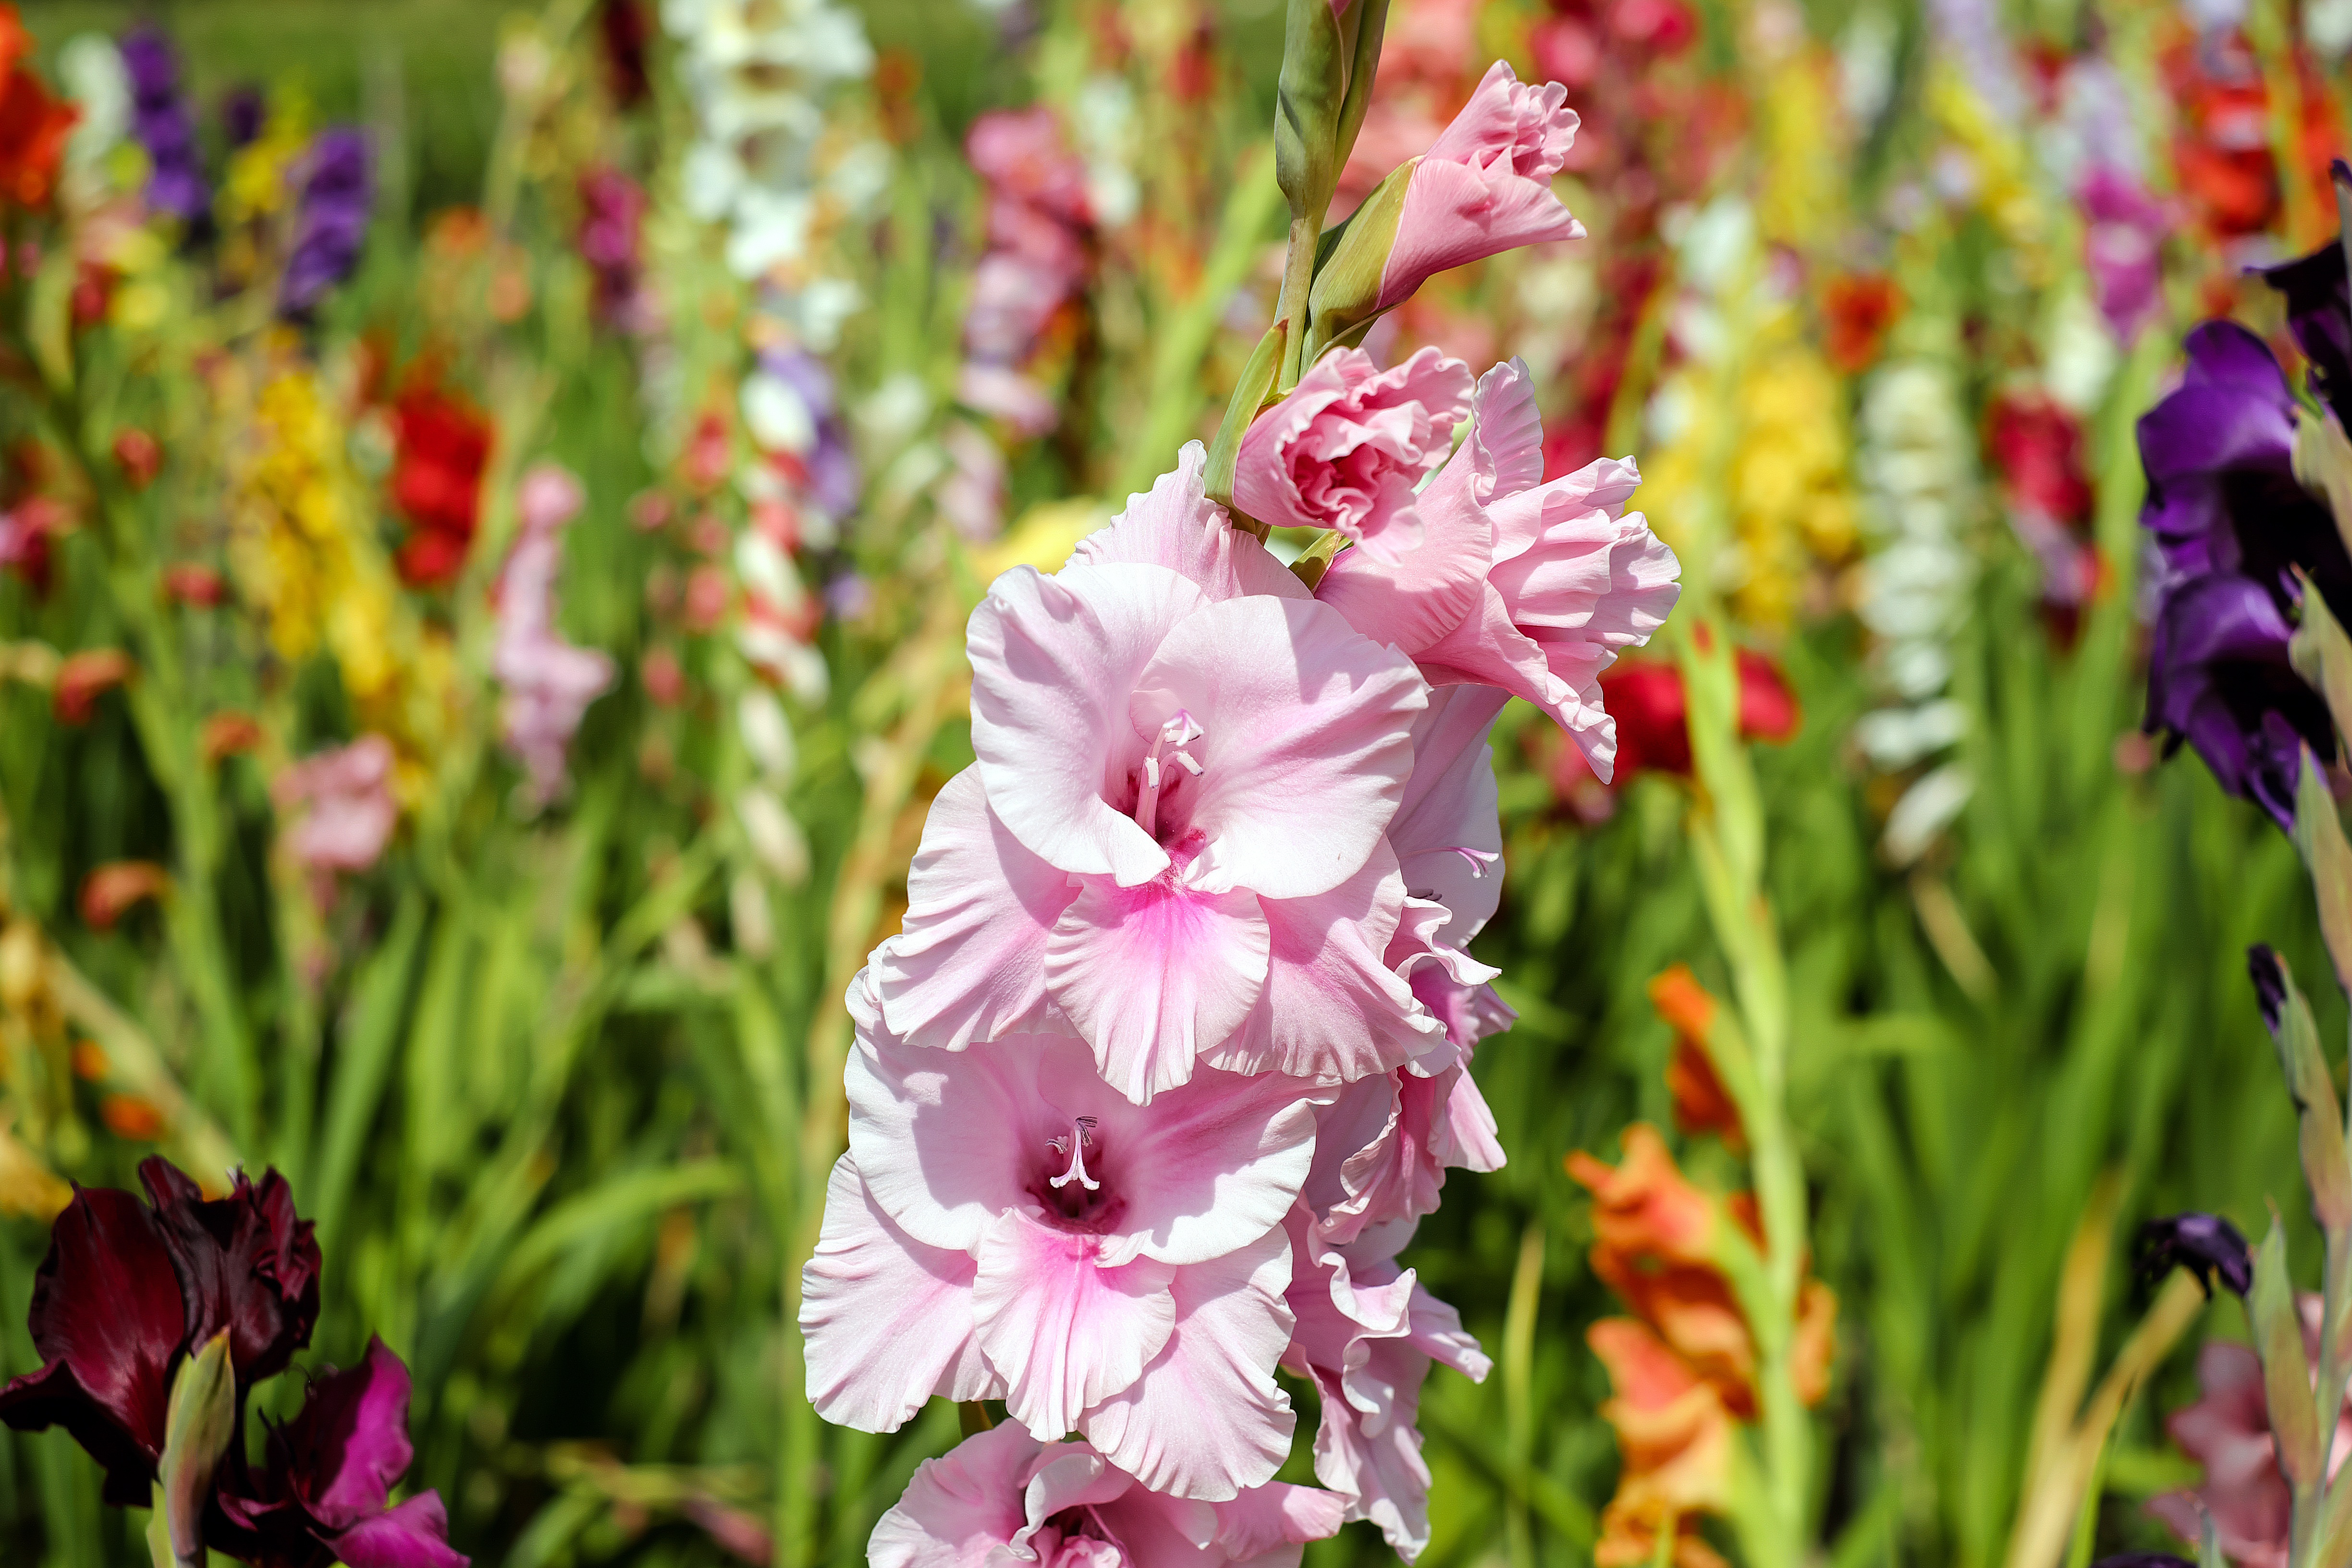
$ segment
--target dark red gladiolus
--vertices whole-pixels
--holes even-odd
[[[311,1383],[303,1408],[290,1423],[269,1431],[265,1465],[240,1482],[226,1483],[218,1500],[230,1538],[215,1545],[264,1568],[320,1568],[335,1561],[358,1568],[466,1568],[468,1560],[447,1546],[446,1511],[436,1492],[426,1491],[395,1507],[388,1507],[391,1491],[408,1468],[414,1455],[406,1426],[412,1384],[406,1367],[378,1340],[372,1340],[363,1362],[347,1372],[330,1371]]]
[[[224,1328],[230,1329],[232,1363],[241,1387],[283,1372],[296,1351],[307,1347],[319,1311],[320,1256],[310,1222],[298,1218],[289,1184],[272,1169],[257,1185],[238,1172],[229,1197],[207,1201],[192,1180],[163,1159],[150,1157],[139,1168],[182,1282],[191,1344],[202,1344]]]
[[[1650,771],[1688,777],[1693,766],[1687,727],[1687,702],[1681,672],[1675,664],[1659,659],[1622,660],[1600,677],[1604,706],[1616,722],[1617,748],[1612,787],[1620,787],[1638,772]],[[1800,703],[1780,669],[1762,654],[1743,648],[1735,651],[1738,683],[1738,731],[1743,739],[1779,742],[1793,737],[1801,721]],[[1607,796],[1591,795],[1600,787],[1578,747],[1565,744],[1555,756],[1551,771],[1555,794],[1564,802],[1591,807],[1594,817],[1607,815]]]
[[[2193,1212],[2148,1222],[2139,1229],[2137,1245],[2138,1272],[2144,1283],[2154,1284],[2177,1267],[2186,1268],[2200,1280],[2210,1300],[2216,1281],[2243,1299],[2252,1285],[2253,1261],[2246,1238],[2229,1220],[2214,1215]]]
[[[171,1375],[177,1357],[226,1328],[239,1391],[286,1368],[294,1352],[307,1345],[318,1313],[320,1256],[309,1223],[297,1217],[288,1185],[273,1170],[257,1185],[239,1173],[229,1197],[207,1201],[191,1180],[161,1158],[149,1158],[139,1169],[152,1206],[119,1189],[80,1189],[53,1228],[51,1247],[37,1276],[28,1325],[45,1366],[0,1390],[0,1421],[23,1431],[62,1426],[108,1470],[105,1496],[117,1506],[145,1506],[163,1446]]]
[[[171,1365],[187,1340],[184,1296],[162,1226],[154,1214],[129,1192],[77,1188],[73,1200],[54,1225],[50,1248],[36,1277],[29,1316],[30,1332],[44,1366],[0,1389],[0,1421],[21,1432],[62,1426],[107,1471],[104,1498],[115,1506],[145,1506],[164,1443]]]
[[[417,586],[436,586],[453,580],[461,569],[478,524],[482,476],[488,458],[492,430],[489,419],[467,404],[430,384],[415,386],[401,395],[394,405],[395,458],[391,480],[392,500],[415,530],[399,552],[398,567],[404,581]]]

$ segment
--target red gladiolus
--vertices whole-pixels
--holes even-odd
[[[202,563],[184,562],[167,565],[163,574],[163,587],[167,597],[176,604],[204,607],[216,607],[226,597],[226,582],[218,572]]]
[[[78,900],[82,919],[91,929],[101,932],[110,931],[125,912],[141,901],[162,899],[170,889],[170,878],[161,866],[150,861],[115,861],[99,867],[84,879]]]
[[[492,429],[489,420],[471,405],[432,385],[419,384],[404,393],[394,404],[395,458],[390,483],[393,501],[414,529],[398,553],[398,565],[403,579],[413,586],[438,586],[452,581],[460,572],[478,522],[481,480],[489,455]]]
[[[117,434],[112,446],[112,453],[125,478],[134,489],[143,489],[154,479],[163,459],[160,444],[152,435],[138,427],[128,427]]]
[[[299,1218],[286,1181],[272,1170],[257,1185],[238,1173],[229,1196],[209,1201],[185,1174],[158,1157],[139,1166],[150,1204],[119,1190],[80,1188],[54,1226],[50,1249],[36,1276],[28,1325],[44,1366],[0,1389],[0,1423],[28,1432],[62,1425],[108,1471],[105,1498],[118,1506],[146,1506],[163,1445],[170,1373],[178,1355],[227,1330],[239,1393],[287,1368],[295,1352],[308,1345],[319,1309],[320,1256],[310,1223]]]
[[[1869,273],[1832,278],[1825,287],[1822,306],[1825,331],[1824,352],[1831,363],[1843,374],[1854,374],[1869,367],[1878,357],[1888,331],[1901,313],[1904,302],[1900,288],[1885,274]]]
[[[1617,724],[1616,785],[1644,770],[1688,777],[1693,766],[1687,728],[1687,703],[1680,670],[1670,662],[1622,660],[1600,678],[1605,707]],[[1793,737],[1802,719],[1797,698],[1776,666],[1763,655],[1742,648],[1736,655],[1739,688],[1738,727],[1742,739],[1779,742]],[[1554,759],[1551,778],[1559,800],[1577,805],[1597,783],[1577,747],[1563,746]]]
[[[15,5],[0,0],[0,203],[29,207],[44,206],[52,196],[66,142],[79,116],[77,109],[56,100],[26,63],[33,45]]]
[[[121,650],[108,648],[81,651],[67,658],[61,665],[52,696],[53,715],[59,722],[76,727],[87,723],[92,719],[100,694],[127,682],[134,670],[131,659]]]

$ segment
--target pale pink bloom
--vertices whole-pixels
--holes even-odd
[[[1036,207],[1069,224],[1080,226],[1091,221],[1085,164],[1069,147],[1054,110],[1040,105],[1027,110],[998,110],[981,114],[966,134],[965,152],[971,167],[988,184],[992,197],[1013,199]]]
[[[1423,1384],[1434,1360],[1482,1382],[1491,1364],[1453,1309],[1419,1286],[1415,1275],[1393,1260],[1403,1233],[1341,1247],[1320,1237],[1310,1215],[1297,1210],[1286,1223],[1296,1261],[1288,1298],[1297,1324],[1282,1364],[1317,1385],[1322,1411],[1314,1449],[1317,1479],[1347,1499],[1347,1519],[1372,1521],[1408,1563],[1429,1543],[1427,1497],[1431,1479],[1415,1424]]]
[[[971,359],[985,363],[1013,365],[1025,362],[1052,319],[1073,290],[1076,279],[1068,273],[1019,253],[1000,250],[984,257],[975,268],[964,326],[966,350]]]
[[[1496,61],[1466,104],[1411,171],[1395,236],[1381,280],[1376,308],[1386,310],[1412,294],[1426,279],[1439,272],[1522,246],[1582,237],[1584,229],[1552,193],[1550,181],[1566,161],[1580,119],[1563,105],[1567,89],[1558,83],[1521,84],[1507,62]]]
[[[553,798],[564,782],[566,750],[590,703],[614,683],[614,662],[601,651],[576,647],[564,639],[555,623],[555,588],[562,563],[561,531],[577,513],[584,499],[577,479],[553,463],[541,463],[524,475],[517,495],[519,535],[503,570],[498,592],[498,631],[492,652],[492,674],[506,689],[503,738],[527,768],[530,795],[541,805]]]
[[[901,1500],[877,1524],[868,1545],[871,1568],[1008,1568],[1018,1562],[1044,1568],[1297,1568],[1304,1542],[1334,1535],[1342,1522],[1344,1500],[1316,1489],[1272,1482],[1221,1502],[1183,1500],[1150,1491],[1083,1443],[1043,1442],[1008,1423],[968,1437],[945,1457],[922,1463]]]
[[[1423,529],[1414,501],[1416,486],[1447,458],[1454,426],[1468,414],[1473,383],[1467,365],[1428,347],[1401,363],[1383,371],[1361,350],[1342,348],[1324,355],[1281,401],[1256,417],[1244,435],[1238,452],[1234,501],[1242,511],[1267,524],[1336,529],[1377,560],[1392,563],[1421,542]]]
[[[272,798],[281,812],[301,812],[287,832],[287,846],[298,862],[315,871],[362,871],[376,864],[396,826],[398,810],[391,787],[395,752],[383,735],[369,733],[341,748],[316,753],[282,772],[271,784]]]
[[[1007,365],[974,361],[967,362],[959,372],[955,399],[970,410],[1001,420],[1016,438],[1029,438],[1050,431],[1058,421],[1058,407],[1039,383]]]
[[[1269,1073],[1248,1079],[1204,1068],[1192,1082],[1138,1107],[1097,1077],[1084,1047],[1064,1037],[1011,1036],[984,1051],[946,1052],[912,1047],[885,1029],[861,976],[849,998],[859,1033],[847,1069],[851,1149],[835,1169],[818,1253],[805,1270],[803,1316],[811,1398],[826,1419],[868,1430],[895,1430],[935,1393],[960,1400],[996,1398],[1041,1442],[1077,1430],[1115,1465],[1155,1490],[1219,1501],[1269,1479],[1286,1454],[1295,1417],[1271,1374],[1292,1327],[1282,1296],[1291,1272],[1283,1223],[1314,1158],[1315,1086]]]
[[[1542,483],[1542,433],[1526,366],[1516,359],[1489,371],[1480,381],[1470,435],[1418,500],[1426,531],[1419,547],[1393,564],[1355,549],[1342,552],[1321,580],[1316,595],[1358,627],[1410,655],[1433,684],[1480,683],[1520,696],[1546,710],[1573,738],[1604,782],[1614,768],[1615,725],[1605,710],[1598,677],[1623,647],[1641,645],[1662,623],[1679,595],[1677,559],[1625,505],[1640,480],[1631,460],[1603,459],[1550,483]]]
[[[1223,1068],[1344,1079],[1388,1070],[1444,1047],[1443,1032],[1385,957],[1408,905],[1401,866],[1383,837],[1413,764],[1412,728],[1427,693],[1408,660],[1349,629],[1202,494],[1203,454],[1196,442],[1170,474],[1049,578],[1022,567],[1001,577],[971,621],[975,763],[935,801],[910,876],[906,927],[874,956],[875,988],[894,1031],[950,1050],[1017,1030],[1070,1029],[1087,1040],[1105,1078],[1137,1101],[1190,1079],[1197,1058]]]
[[[2214,1341],[2202,1347],[2197,1363],[2201,1398],[2167,1418],[2167,1429],[2184,1453],[2205,1468],[2200,1487],[2158,1494],[2147,1507],[2193,1545],[2201,1540],[2203,1514],[2211,1512],[2223,1556],[2244,1568],[2286,1568],[2289,1560],[2292,1505],[2290,1486],[2277,1459],[2259,1359],[2250,1347]],[[2331,1449],[2330,1476],[2336,1476],[2352,1452],[2352,1400],[2339,1409]],[[2299,1295],[2307,1357],[2316,1361],[2323,1300],[2315,1292]]]
[[[950,466],[933,489],[937,510],[965,540],[979,543],[996,537],[1003,530],[1006,473],[1003,455],[987,435],[967,421],[951,421],[941,434],[940,443]]]

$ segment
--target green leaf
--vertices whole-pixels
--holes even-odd
[[[1395,239],[1404,197],[1419,159],[1415,158],[1395,168],[1350,216],[1342,237],[1318,268],[1309,297],[1311,330],[1304,350],[1304,363],[1310,364],[1336,342],[1368,326],[1378,316],[1382,279]]]
[[[1204,481],[1206,495],[1231,510],[1239,444],[1273,390],[1281,367],[1288,332],[1288,322],[1278,321],[1264,334],[1241,374],[1209,454]],[[1264,537],[1264,530],[1248,524],[1236,512],[1235,522]]]
[[[2298,675],[2325,696],[2338,734],[2352,735],[2352,642],[2313,583],[2297,568],[2297,580],[2303,595],[2301,622],[2290,643],[2290,658]]]
[[[2299,1120],[2299,1151],[2315,1215],[2326,1231],[2340,1235],[2352,1226],[2352,1163],[2347,1163],[2344,1121],[2312,1012],[2282,955],[2272,954],[2286,995],[2273,1036]]]
[[[2309,750],[2304,751],[2293,837],[2312,877],[2323,935],[2339,983],[2352,988],[2352,847],[2347,842],[2331,795]]]
[[[2256,1254],[2253,1285],[2247,1305],[2263,1368],[2267,1405],[2282,1468],[2296,1487],[2307,1486],[2320,1478],[2321,1436],[2313,1393],[2313,1373],[2305,1353],[2301,1318],[2288,1275],[2284,1229],[2274,1215],[2272,1226]]]

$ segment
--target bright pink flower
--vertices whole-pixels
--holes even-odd
[[[2204,1467],[2203,1483],[2193,1490],[2170,1490],[2151,1500],[2147,1507],[2191,1543],[2201,1541],[2202,1517],[2209,1510],[2216,1523],[2222,1554],[2243,1568],[2287,1568],[2290,1549],[2292,1500],[2289,1484],[2278,1462],[2258,1357],[2244,1345],[2215,1342],[2202,1347],[2197,1364],[2201,1398],[2168,1417],[2167,1429],[2183,1452]],[[2352,1453],[2352,1399],[2338,1410],[2329,1474],[2334,1478]],[[2297,1298],[2304,1321],[2306,1354],[2316,1361],[2322,1298],[2311,1292]]]
[[[1471,434],[1418,500],[1426,531],[1420,545],[1392,563],[1359,549],[1341,552],[1316,591],[1354,626],[1411,655],[1433,684],[1479,683],[1496,687],[1542,706],[1575,740],[1604,781],[1614,764],[1615,728],[1603,705],[1599,677],[1622,647],[1646,642],[1677,600],[1679,563],[1638,514],[1623,511],[1640,477],[1630,460],[1603,459],[1550,483],[1542,483],[1542,433],[1526,366],[1517,359],[1491,369],[1479,382]]]
[[[306,807],[287,833],[288,847],[298,861],[314,871],[362,871],[373,866],[383,852],[397,822],[398,809],[390,789],[394,756],[393,746],[383,736],[370,733],[341,748],[314,754],[283,772],[272,784],[272,797],[282,813]]]
[[[617,671],[606,654],[568,643],[555,624],[555,585],[562,563],[561,531],[580,510],[585,497],[576,478],[554,463],[541,463],[524,475],[516,498],[520,534],[505,564],[499,589],[497,637],[492,655],[492,672],[508,691],[503,721],[505,741],[526,765],[530,794],[541,805],[552,799],[564,783],[566,750],[590,703],[612,686]]]
[[[951,1050],[1013,1030],[1072,1029],[1088,1042],[1105,1079],[1139,1102],[1192,1077],[1196,1057],[1228,1070],[1349,1079],[1394,1068],[1444,1046],[1442,1034],[1384,957],[1408,904],[1404,877],[1383,837],[1413,763],[1412,729],[1427,690],[1406,659],[1351,630],[1202,495],[1202,452],[1193,444],[1179,467],[1050,578],[1024,567],[1004,574],[971,619],[975,763],[936,800],[911,873],[906,928],[875,955],[876,989],[894,1031]]]
[[[1341,1247],[1321,1238],[1311,1215],[1296,1210],[1286,1224],[1297,1262],[1287,1297],[1297,1322],[1282,1364],[1316,1384],[1322,1411],[1314,1450],[1317,1479],[1348,1499],[1347,1518],[1376,1522],[1394,1550],[1410,1563],[1428,1543],[1427,1494],[1431,1478],[1416,1426],[1421,1388],[1434,1360],[1482,1382],[1491,1364],[1452,1308],[1418,1285],[1414,1273],[1393,1261],[1401,1234]]]
[[[1473,378],[1466,364],[1425,347],[1401,364],[1383,371],[1360,349],[1338,349],[1321,358],[1282,401],[1258,416],[1243,437],[1237,459],[1234,501],[1244,512],[1267,524],[1337,529],[1378,561],[1392,564],[1421,542],[1423,531],[1415,502],[1415,487],[1447,458],[1453,428],[1469,411]]]
[[[1412,295],[1425,279],[1436,273],[1525,245],[1581,237],[1585,230],[1551,192],[1550,180],[1563,166],[1579,125],[1578,115],[1563,106],[1567,89],[1558,83],[1521,84],[1508,65],[1497,59],[1454,121],[1412,167],[1398,221],[1396,237],[1382,273],[1376,308],[1387,310]]]
[[[819,1251],[806,1270],[803,1314],[811,1397],[824,1418],[868,1430],[895,1430],[936,1392],[961,1400],[997,1397],[1042,1442],[1076,1429],[1116,1465],[1153,1489],[1216,1501],[1267,1481],[1286,1454],[1294,1416],[1270,1374],[1292,1328],[1281,1297],[1291,1273],[1283,1224],[1314,1159],[1316,1088],[1276,1074],[1244,1078],[1210,1070],[1139,1107],[1096,1076],[1083,1046],[1064,1037],[1013,1036],[981,1052],[917,1049],[887,1032],[861,977],[849,996],[859,1036],[847,1069],[851,1150],[835,1168]]]
[[[1188,1500],[1151,1492],[1083,1443],[1043,1442],[1008,1423],[971,1436],[946,1456],[922,1464],[901,1500],[877,1524],[867,1552],[872,1568],[979,1568],[1018,1562],[1044,1568],[1297,1568],[1303,1542],[1336,1534],[1342,1521],[1344,1500],[1316,1489],[1276,1483],[1248,1489],[1227,1502]]]
[[[2136,176],[2107,163],[2094,163],[2081,182],[2077,195],[2084,219],[2084,260],[2097,307],[2118,339],[2129,344],[2163,309],[2161,244],[2175,225],[2171,207],[2153,195]]]

